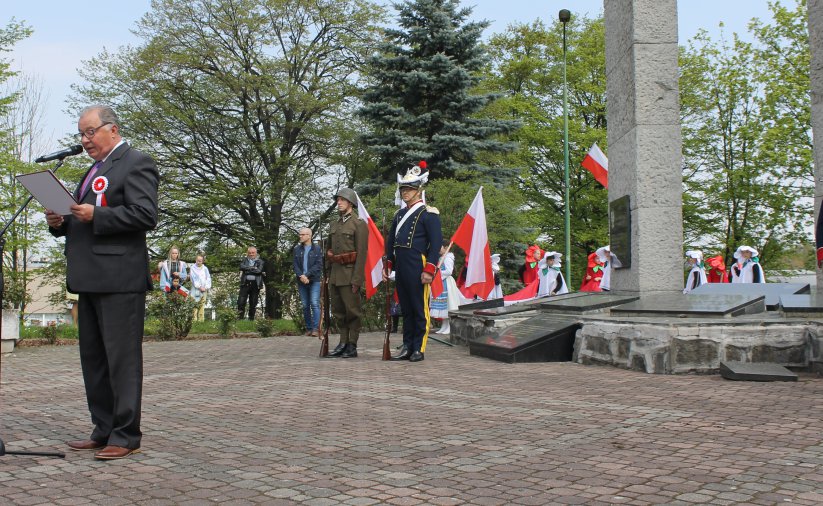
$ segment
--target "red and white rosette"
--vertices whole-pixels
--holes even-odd
[[[106,202],[105,192],[109,186],[109,182],[107,178],[103,176],[97,176],[92,182],[92,191],[97,195],[96,200],[96,206],[107,206],[107,200]]]

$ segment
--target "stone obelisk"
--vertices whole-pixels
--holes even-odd
[[[625,267],[612,271],[611,290],[646,294],[682,291],[684,276],[682,213],[682,158],[678,82],[677,0],[604,0],[606,44],[606,59],[610,224],[611,248]]]

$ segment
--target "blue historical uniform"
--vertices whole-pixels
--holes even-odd
[[[386,252],[389,268],[395,271],[397,292],[403,315],[403,345],[409,353],[417,352],[424,353],[430,328],[429,307],[430,285],[421,283],[421,273],[426,272],[434,276],[438,275],[437,266],[442,239],[442,232],[439,214],[436,209],[426,206],[421,201],[399,210],[394,216],[389,234],[386,238]]]

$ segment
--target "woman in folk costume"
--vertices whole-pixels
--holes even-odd
[[[519,268],[519,276],[522,283],[526,286],[538,279],[539,273],[538,263],[542,258],[545,252],[537,245],[533,245],[528,247],[525,253],[525,263]]]
[[[500,272],[500,268],[499,264],[500,260],[500,254],[492,254],[491,256],[492,270],[495,284],[493,289],[488,296],[487,300],[499,299],[503,298],[503,294],[501,286],[499,272]]]
[[[600,285],[603,275],[604,268],[603,263],[598,260],[597,253],[592,253],[588,255],[587,270],[580,288],[580,291],[585,292],[600,292],[601,290]]]
[[[450,329],[449,316],[448,312],[451,310],[456,310],[459,305],[457,295],[457,286],[452,276],[454,269],[455,256],[452,252],[447,251],[449,244],[449,240],[444,240],[440,249],[441,259],[439,269],[441,278],[443,281],[443,292],[437,297],[431,299],[429,312],[431,317],[443,320],[440,329],[435,333],[442,334],[450,334]]]
[[[167,259],[160,262],[158,266],[160,273],[160,289],[167,292],[171,289],[173,275],[178,275],[181,285],[187,278],[187,264],[179,258],[180,256],[179,248],[172,246],[169,251]]]
[[[610,279],[612,268],[612,261],[610,247],[611,246],[607,245],[597,249],[595,253],[599,262],[603,265],[602,276],[600,283],[600,287],[601,291],[610,291]]]
[[[194,299],[198,304],[194,311],[194,321],[204,321],[204,309],[207,298],[208,292],[212,287],[212,281],[208,267],[204,265],[204,259],[203,255],[197,255],[195,263],[189,267],[192,288],[190,293]]]
[[[569,293],[568,287],[561,272],[561,264],[560,259],[563,254],[552,251],[544,253],[544,257],[539,264],[541,266],[540,275],[540,283],[538,289],[537,297],[559,295]]]
[[[707,283],[707,277],[703,265],[702,256],[702,252],[697,250],[690,250],[685,252],[686,258],[686,264],[690,269],[683,292],[685,294],[689,293],[697,287]]]
[[[749,246],[740,246],[733,255],[738,263],[733,264],[731,270],[731,283],[765,283],[765,278],[762,267],[759,263],[758,254],[757,250]]]
[[[717,256],[710,257],[705,260],[705,265],[708,266],[706,273],[708,283],[725,283],[729,282],[725,263],[722,255],[715,255]]]

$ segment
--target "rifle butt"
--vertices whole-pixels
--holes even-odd
[[[391,360],[391,349],[390,340],[387,332],[387,334],[384,339],[382,355],[382,360],[386,361]]]
[[[328,336],[326,335],[325,334],[321,340],[321,345],[319,355],[319,357],[323,358],[328,356],[329,352],[328,340]]]

